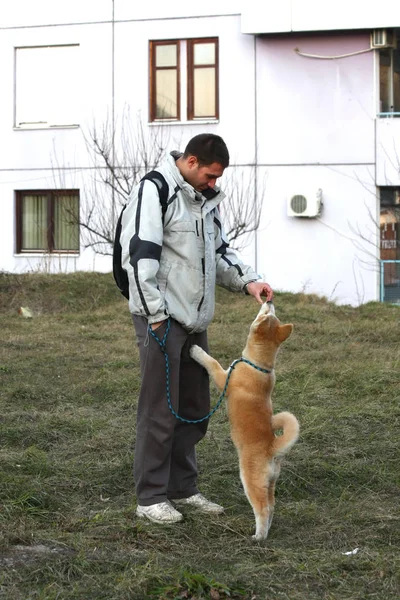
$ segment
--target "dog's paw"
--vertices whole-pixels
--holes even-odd
[[[253,541],[256,542],[264,542],[267,540],[268,534],[268,533],[264,534],[255,534],[251,536]]]
[[[192,345],[189,352],[191,357],[196,361],[201,364],[203,364],[203,361],[205,353],[204,350],[197,345]]]

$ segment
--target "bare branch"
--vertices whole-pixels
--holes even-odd
[[[164,158],[169,144],[169,133],[164,124],[146,126],[139,112],[133,119],[127,105],[121,116],[114,124],[108,116],[101,126],[94,122],[91,127],[83,136],[91,168],[89,172],[93,174],[84,185],[79,220],[71,213],[71,220],[79,224],[83,246],[92,248],[94,252],[111,255],[117,217],[130,195],[134,186],[144,174],[157,167]],[[265,178],[258,182],[256,176],[256,164],[244,167],[232,167],[227,170],[224,188],[227,197],[223,202],[221,208],[228,237],[233,247],[239,250],[247,245],[247,236],[258,229],[266,185]],[[57,168],[53,170],[59,178],[59,187],[64,188],[61,170],[57,161]],[[174,140],[179,148],[179,142]]]
[[[260,182],[257,182],[255,175],[256,165],[249,168],[232,167],[228,171],[226,180],[224,186],[225,198],[220,209],[223,219],[226,232],[232,247],[238,250],[242,249],[246,246],[248,235],[257,230],[260,224],[261,210],[265,195],[266,183],[266,177]]]
[[[117,217],[122,207],[127,201],[134,186],[146,172],[157,167],[164,157],[168,142],[168,135],[162,124],[146,129],[139,113],[132,120],[129,107],[125,107],[121,119],[114,125],[108,117],[100,128],[94,123],[84,138],[91,164],[95,167],[93,178],[85,187],[81,212],[80,225],[83,231],[84,246],[93,248],[94,252],[111,255]]]

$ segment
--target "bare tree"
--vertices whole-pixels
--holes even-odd
[[[94,175],[85,182],[79,221],[82,242],[85,248],[91,247],[96,254],[111,255],[115,232],[116,222],[122,207],[127,201],[132,190],[144,174],[158,167],[164,158],[169,144],[169,129],[162,123],[147,128],[139,113],[132,119],[129,108],[125,108],[119,121],[115,125],[109,117],[100,127],[95,121],[84,137],[86,148],[90,162],[90,172]],[[257,230],[259,226],[262,205],[265,193],[265,178],[257,183],[257,169],[255,163],[241,167],[235,165],[226,170],[223,187],[226,197],[220,207],[227,235],[232,247],[240,250],[247,245],[248,235]],[[55,152],[55,163],[53,167],[53,174],[58,180],[57,187],[66,189],[63,170]],[[76,214],[68,213],[72,223],[76,223]]]
[[[393,204],[382,202],[383,189],[395,191],[398,185],[385,174],[385,185],[377,186],[374,173],[367,168],[368,177],[366,181],[362,179],[355,173],[346,176],[355,181],[365,190],[366,194],[364,205],[367,219],[364,218],[362,224],[347,220],[348,229],[350,233],[344,232],[326,222],[322,218],[317,218],[323,225],[331,229],[344,238],[348,239],[357,251],[357,255],[353,259],[353,273],[359,304],[364,303],[364,285],[360,271],[356,275],[356,266],[364,270],[379,273],[381,280],[381,285],[388,286],[395,301],[399,301],[400,262],[397,257],[400,243],[396,236],[396,229],[400,220],[400,195],[397,191],[397,199],[393,198]],[[399,157],[395,151],[394,159],[390,157],[385,147],[381,146],[388,159],[391,167],[395,168],[398,173]],[[368,197],[373,200],[373,206],[367,201]],[[330,170],[334,170],[331,166]]]
[[[94,175],[90,183],[86,185],[84,192],[85,199],[81,211],[80,223],[85,247],[91,247],[96,253],[110,255],[112,251],[116,223],[120,210],[127,200],[134,186],[145,173],[157,167],[164,157],[168,143],[168,132],[162,124],[146,129],[139,113],[132,119],[129,108],[125,108],[120,121],[114,125],[109,118],[99,127],[95,122],[84,138]]]
[[[241,250],[247,245],[249,235],[259,229],[262,206],[265,199],[266,181],[265,177],[260,180],[257,179],[257,166],[254,164],[244,167],[230,167],[227,172],[226,179],[224,183],[223,188],[226,197],[220,207],[220,211],[223,218],[224,227],[231,246],[237,250]]]
[[[378,218],[364,200],[364,205],[368,215],[369,223],[365,224],[361,227],[358,223],[354,224],[348,221],[349,230],[357,237],[353,242],[354,246],[364,252],[365,256],[364,265],[374,270],[379,269],[380,259],[382,259],[382,253],[390,246],[385,246],[384,241],[381,237],[382,229],[386,223],[396,223],[398,218],[399,209],[391,206],[382,206],[381,201],[381,196],[376,191],[375,183],[371,175],[371,183],[367,184],[360,180],[359,176],[354,176],[359,183],[374,200],[376,205],[381,205],[380,210],[380,214]],[[394,187],[389,180],[386,187]],[[396,241],[394,241],[394,249],[396,249]]]
[[[362,243],[356,245],[364,249],[365,260],[360,260],[364,268],[380,272],[380,283],[383,294],[398,303],[400,299],[400,262],[398,258],[399,254],[398,225],[400,221],[400,193],[395,191],[396,186],[388,185],[388,189],[393,188],[392,195],[392,203],[382,203],[382,188],[379,195],[373,193],[374,198],[380,206],[380,214],[377,220],[374,213],[366,206],[370,223],[362,228],[358,225],[354,227],[350,226],[352,231]]]

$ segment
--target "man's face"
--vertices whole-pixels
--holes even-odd
[[[201,192],[209,188],[214,188],[216,184],[216,180],[221,177],[224,171],[224,167],[220,164],[216,162],[209,165],[204,165],[200,166],[195,156],[189,156],[187,163],[188,169],[185,178],[194,189]]]

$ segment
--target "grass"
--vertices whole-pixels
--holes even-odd
[[[372,303],[356,308],[335,306],[324,299],[305,295],[276,293],[275,306],[280,320],[295,323],[294,333],[282,348],[278,358],[274,410],[291,410],[301,423],[301,438],[286,459],[277,488],[276,516],[266,544],[251,541],[254,525],[252,511],[241,489],[236,454],[232,444],[224,405],[212,418],[207,436],[198,446],[201,491],[226,506],[226,516],[206,518],[187,510],[184,523],[164,528],[136,520],[132,468],[135,433],[135,407],[140,383],[137,351],[129,312],[110,275],[78,274],[70,275],[0,275],[0,506],[0,597],[8,600],[103,599],[237,599],[342,600],[399,598],[399,438],[400,392],[399,307]],[[239,356],[257,307],[253,299],[218,289],[215,320],[209,330],[211,352],[225,366]],[[19,317],[18,307],[27,305],[34,313],[32,320]],[[359,547],[357,554],[344,554]]]

